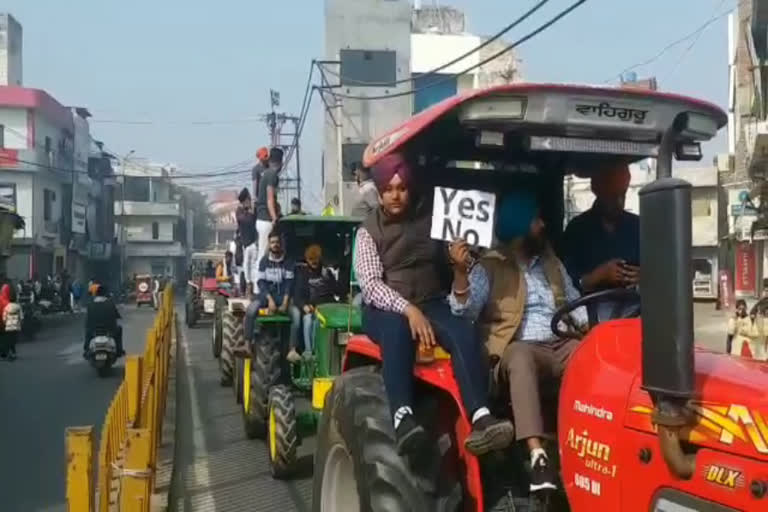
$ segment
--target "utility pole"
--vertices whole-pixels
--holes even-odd
[[[280,105],[280,92],[270,89],[270,112],[262,116],[262,120],[266,122],[271,147],[278,147],[284,150],[289,158],[295,156],[295,174],[292,178],[289,171],[284,169],[281,180],[283,184],[280,188],[283,200],[290,200],[289,191],[294,191],[297,198],[301,201],[301,174],[299,154],[299,141],[297,137],[300,121],[299,117],[275,111]],[[293,133],[284,133],[284,125],[289,122],[293,124]],[[286,167],[291,160],[285,160]],[[281,202],[282,206],[287,206]]]

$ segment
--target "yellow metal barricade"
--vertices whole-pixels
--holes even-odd
[[[157,452],[162,436],[162,421],[165,411],[174,324],[173,289],[169,287],[163,294],[162,304],[155,317],[153,327],[148,330],[143,356],[127,356],[125,366],[125,376],[109,406],[101,432],[96,472],[93,467],[94,442],[93,427],[71,427],[66,431],[67,467],[67,499],[69,511],[86,512],[128,511],[145,512],[149,510],[151,495],[154,489]]]

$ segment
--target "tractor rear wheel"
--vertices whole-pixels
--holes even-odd
[[[215,304],[213,324],[212,343],[212,350],[214,358],[218,358],[222,350],[223,324],[223,314],[227,307],[227,302],[224,297],[218,296]]]
[[[297,451],[298,439],[295,401],[288,387],[284,385],[278,385],[270,388],[269,397],[268,440],[268,454],[272,476],[277,479],[287,478],[295,469],[297,458]]]
[[[335,379],[332,389],[327,396],[319,428],[315,460],[313,494],[313,512],[345,511],[350,512],[369,512],[381,510],[393,510],[415,512],[430,509],[429,499],[418,488],[404,461],[397,453],[394,429],[381,375],[365,367],[348,371]]]
[[[233,385],[234,357],[234,349],[236,341],[237,327],[241,320],[228,310],[223,312],[222,325],[223,323],[222,336],[222,346],[219,360],[219,364],[222,386],[227,387]],[[242,327],[239,332],[242,334]]]
[[[244,376],[250,384],[249,398],[243,409],[244,428],[248,439],[264,438],[266,434],[269,409],[269,390],[279,382],[281,373],[281,353],[279,347],[275,340],[266,335],[253,344],[253,350],[250,376]]]

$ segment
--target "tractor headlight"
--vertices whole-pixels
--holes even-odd
[[[350,338],[353,334],[354,333],[346,332],[338,332],[337,337],[337,344],[341,346],[345,346],[347,345]]]

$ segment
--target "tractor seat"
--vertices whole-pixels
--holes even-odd
[[[217,282],[216,278],[204,278],[202,283],[202,287],[203,291],[206,291],[213,292],[217,291],[219,285]]]

